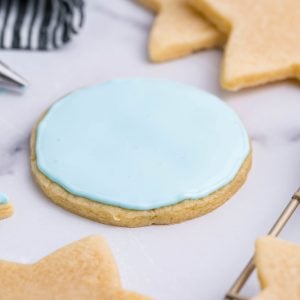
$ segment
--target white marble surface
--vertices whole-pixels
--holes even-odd
[[[221,299],[252,253],[255,238],[265,233],[286,204],[290,196],[300,184],[300,99],[299,82],[285,82],[235,93],[226,92],[220,88],[218,81],[222,53],[218,50],[205,51],[173,62],[157,65],[148,62],[146,56],[147,35],[152,21],[152,15],[128,0],[88,0],[88,17],[85,28],[72,44],[59,51],[46,53],[35,53],[12,51],[1,51],[1,59],[24,75],[31,82],[31,86],[23,96],[0,92],[0,190],[8,194],[15,207],[16,213],[12,218],[2,221],[0,225],[0,258],[22,262],[32,262],[63,245],[90,234],[102,234],[109,242],[117,260],[125,287],[150,295],[157,299]],[[29,138],[32,127],[43,111],[59,97],[80,86],[91,85],[113,78],[130,76],[161,77],[187,83],[219,95],[240,115],[253,141],[253,167],[247,182],[233,199],[211,214],[182,224],[170,226],[156,226],[135,229],[119,228],[99,224],[76,216],[56,206],[46,199],[32,180],[29,164]],[[299,210],[281,236],[300,242],[299,229]],[[257,288],[254,280],[248,287],[246,293],[253,294]]]

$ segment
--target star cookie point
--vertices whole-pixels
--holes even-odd
[[[256,245],[255,258],[255,262],[262,288],[261,294],[252,299],[254,300],[300,300],[300,245],[278,239],[273,237],[267,236],[257,240]]]
[[[150,35],[149,48],[149,55],[151,60],[155,62],[161,62],[184,56],[196,51],[221,45],[224,41],[224,36],[211,24],[200,15],[190,4],[188,0],[138,0],[141,4],[157,13]]]
[[[228,37],[227,43],[225,49],[225,57],[223,62],[221,83],[223,87],[229,90],[235,90],[290,78],[300,78],[299,66],[300,64],[300,32],[296,20],[300,19],[300,2],[296,0],[279,1],[264,0],[255,2],[248,0],[241,1],[239,0],[228,1],[224,0],[192,0],[197,8],[212,22],[222,31],[226,33]]]
[[[142,300],[147,300],[147,297],[131,292],[124,290],[121,285],[117,268],[107,243],[101,238],[97,236],[91,236],[64,247],[47,256],[34,264],[26,265],[8,262],[4,261],[0,261],[0,281],[1,299],[11,299],[18,300],[25,299],[29,300],[48,299],[72,299],[123,300],[127,299]]]

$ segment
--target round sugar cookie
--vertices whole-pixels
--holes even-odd
[[[12,205],[8,202],[8,198],[6,194],[0,192],[0,220],[3,219],[10,217],[13,213],[13,209]]]
[[[133,227],[155,224],[168,224],[181,222],[208,213],[228,200],[244,183],[251,165],[251,149],[247,133],[237,115],[224,103],[215,96],[195,88],[166,80],[144,79],[125,79],[112,81],[93,87],[78,90],[64,97],[52,106],[41,118],[33,130],[31,142],[31,164],[34,177],[45,194],[57,204],[77,214],[99,222],[113,225]]]

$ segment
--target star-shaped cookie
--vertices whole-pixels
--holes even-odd
[[[300,15],[300,0],[261,0],[257,1],[249,0],[190,0],[203,14],[221,30],[229,36],[225,50],[221,80],[222,86],[229,90],[234,90],[289,78],[296,78],[300,79],[300,29],[299,25]]]
[[[188,0],[136,0],[140,3],[156,12],[157,16],[153,25],[150,36],[149,47],[149,54],[151,61],[160,62],[184,56],[198,50],[218,46],[223,44],[225,39],[224,35],[220,33],[217,29],[201,16],[188,2]]]
[[[69,245],[57,251],[36,263],[31,265],[26,265],[8,262],[4,261],[0,261],[0,299],[11,300],[51,300],[80,300],[84,299],[95,300],[145,300],[149,298],[124,290],[121,285],[117,268],[109,248],[105,241],[101,238],[96,236],[92,236]]]
[[[255,263],[257,268],[260,281],[263,289],[260,295],[252,300],[300,300],[300,245],[281,240],[271,237],[265,237],[257,240],[256,244]]]

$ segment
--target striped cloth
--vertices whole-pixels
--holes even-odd
[[[58,48],[72,39],[82,26],[84,19],[84,0],[0,0],[0,48],[9,49],[48,50]]]

